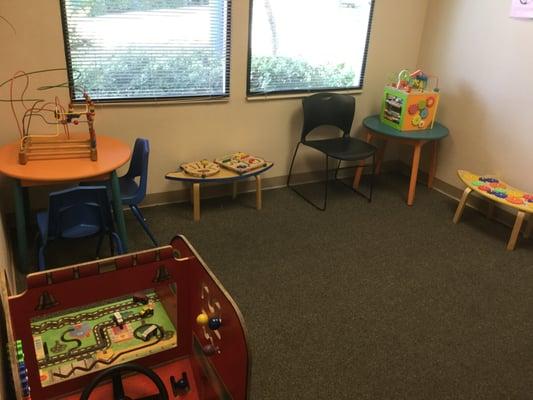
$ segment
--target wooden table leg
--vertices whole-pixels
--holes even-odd
[[[260,175],[256,175],[255,177],[256,181],[256,208],[257,210],[261,210],[262,208],[262,194],[261,179]]]
[[[427,184],[428,188],[432,189],[433,187],[434,178],[436,173],[437,161],[438,146],[438,142],[439,141],[435,140],[432,143],[432,148],[431,153],[432,151],[430,167],[429,171]]]
[[[525,212],[521,211],[518,211],[514,226],[512,231],[511,236],[507,245],[507,250],[514,250],[520,231],[525,216]]]
[[[24,200],[24,190],[21,185],[19,180],[15,180],[13,184],[13,188],[15,211],[16,223],[17,245],[18,257],[19,259],[17,264],[19,272],[25,273],[29,272],[28,244],[27,239],[25,207]]]
[[[423,144],[422,142],[417,142],[414,146],[413,153],[411,170],[411,174],[409,188],[408,192],[407,203],[409,206],[413,205],[414,201],[416,188],[417,178],[420,160],[421,148]]]
[[[237,195],[237,181],[233,181],[232,190],[232,198],[235,199],[236,199]]]
[[[355,168],[355,173],[353,182],[352,187],[357,190],[359,187],[360,182],[363,170],[363,166],[359,166]],[[366,142],[371,143],[372,139],[372,132],[368,129],[367,128]],[[361,161],[357,164],[364,164],[364,161]]]
[[[384,156],[388,141],[384,139],[380,148],[379,146],[376,156],[375,176],[376,175],[380,175],[381,171],[382,164],[384,157]]]
[[[453,218],[453,222],[456,224],[458,223],[462,215],[469,195],[472,191],[471,187],[467,187],[464,191]]]
[[[121,240],[124,252],[128,252],[128,241],[123,211],[121,198],[120,189],[118,178],[116,171],[111,172],[111,178],[112,200],[115,218],[117,226],[118,235]]]
[[[193,183],[192,187],[193,197],[193,213],[194,221],[199,221],[200,219],[200,184],[198,183]]]

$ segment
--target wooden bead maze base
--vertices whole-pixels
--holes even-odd
[[[36,135],[31,137],[27,137],[22,141],[19,153],[19,163],[23,165],[32,160],[62,159],[63,158],[89,158],[93,161],[97,160],[96,140],[90,139],[67,139],[40,137]]]

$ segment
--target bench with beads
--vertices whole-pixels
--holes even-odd
[[[495,176],[475,174],[464,170],[458,170],[458,176],[467,186],[458,205],[453,221],[456,223],[460,220],[468,197],[472,191],[476,192],[485,198],[491,200],[491,213],[495,203],[499,203],[513,208],[517,210],[517,214],[511,235],[507,245],[507,250],[514,250],[525,217],[533,213],[533,194],[510,186]],[[533,226],[533,218],[529,217],[530,222],[524,236],[528,237]]]

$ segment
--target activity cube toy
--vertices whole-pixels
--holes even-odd
[[[426,90],[428,78],[422,71],[418,70],[410,74],[407,70],[402,70],[399,75],[398,80],[395,84],[385,87],[382,103],[380,118],[381,122],[395,129],[402,131],[414,131],[428,129],[432,127],[435,120],[439,101],[439,97],[438,88],[436,87],[431,91]]]

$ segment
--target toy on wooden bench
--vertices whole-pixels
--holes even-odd
[[[492,201],[491,210],[494,203],[499,203],[513,208],[517,210],[517,214],[514,226],[507,247],[508,250],[514,250],[523,222],[527,214],[533,214],[533,194],[510,186],[498,178],[493,176],[476,174],[463,170],[458,170],[458,176],[467,186],[460,201],[453,219],[454,223],[458,223],[461,217],[469,195],[473,191]],[[528,237],[533,226],[532,217],[529,217],[530,221],[527,229],[524,237]]]
[[[0,85],[10,83],[10,99],[11,109],[19,130],[20,140],[19,163],[24,165],[31,160],[42,160],[62,158],[89,158],[93,161],[97,161],[96,136],[94,125],[95,110],[94,103],[87,92],[83,91],[84,104],[77,108],[71,103],[65,108],[56,95],[52,102],[40,99],[27,98],[27,91],[30,85],[30,76],[37,73],[54,71],[56,70],[46,70],[27,73],[21,71],[17,72],[13,77]],[[25,82],[19,96],[15,97],[15,85],[21,78]],[[71,127],[87,125],[87,131],[75,133],[71,132]],[[64,84],[45,86],[44,89],[63,88]],[[49,126],[53,126],[56,132],[49,132]],[[15,104],[19,105],[18,110]]]
[[[238,152],[226,155],[222,157],[215,160],[216,163],[225,168],[235,172],[239,174],[245,173],[267,165],[267,162],[263,159],[258,157],[252,156],[246,153],[242,152]]]
[[[430,77],[420,70],[417,70],[411,73],[407,70],[403,70],[399,73],[397,81],[385,87],[382,103],[380,118],[382,123],[400,131],[412,131],[423,130],[432,128],[435,121],[439,100],[439,96],[438,79],[432,91],[427,90],[428,83]]]
[[[180,168],[187,174],[196,177],[204,178],[215,175],[219,173],[220,169],[219,165],[209,160],[203,159],[203,160],[180,164]]]

